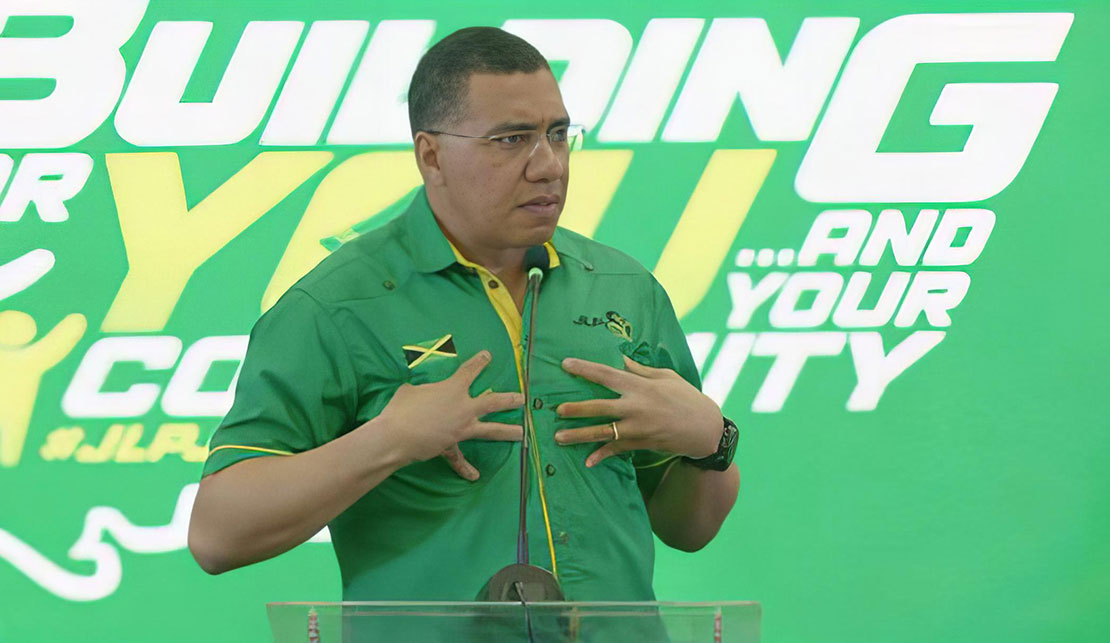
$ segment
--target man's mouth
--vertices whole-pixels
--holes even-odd
[[[531,212],[542,215],[552,215],[557,213],[561,199],[558,195],[541,195],[521,205],[520,207]]]

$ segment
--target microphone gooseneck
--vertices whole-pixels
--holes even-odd
[[[522,386],[525,398],[524,419],[524,434],[522,442],[520,464],[520,479],[519,520],[517,550],[517,564],[529,564],[527,537],[527,478],[530,438],[534,433],[529,405],[531,404],[530,385],[530,373],[532,340],[534,331],[535,309],[539,287],[545,273],[549,266],[549,258],[545,246],[532,246],[525,252],[523,267],[528,273],[527,291],[530,308],[527,317],[529,322],[524,337],[524,350]]]
[[[552,572],[528,563],[527,511],[528,481],[528,464],[530,456],[535,457],[538,477],[538,457],[530,452],[536,440],[531,410],[530,373],[538,291],[543,278],[550,265],[547,250],[544,246],[533,246],[526,251],[523,266],[528,275],[522,333],[523,352],[521,384],[525,400],[523,417],[524,434],[521,446],[519,515],[516,564],[511,564],[494,574],[480,590],[477,601],[518,601],[524,606],[526,627],[530,641],[532,636],[528,603],[536,601],[561,601],[566,600],[558,581],[554,551],[552,546]],[[547,524],[546,508],[544,504],[545,520],[549,545],[551,544],[550,528]],[[541,502],[545,503],[542,482],[538,480]]]

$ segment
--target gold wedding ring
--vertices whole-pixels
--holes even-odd
[[[612,421],[611,423],[611,427],[613,431],[613,436],[612,440],[615,441],[619,439],[619,435],[617,427],[616,421]]]

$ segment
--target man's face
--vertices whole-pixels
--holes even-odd
[[[473,136],[500,136],[499,141],[438,135],[440,150],[439,160],[443,178],[443,188],[457,229],[465,230],[466,241],[491,249],[523,248],[543,243],[551,238],[565,202],[569,172],[567,145],[552,144],[545,134],[564,129],[569,121],[557,83],[548,69],[530,73],[496,74],[471,74],[468,85],[467,114],[461,121],[443,128],[452,133]],[[528,131],[539,147],[519,144]]]

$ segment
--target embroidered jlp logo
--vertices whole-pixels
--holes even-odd
[[[632,326],[625,318],[615,311],[607,311],[605,318],[593,317],[588,317],[584,315],[580,315],[573,323],[577,325],[581,325],[589,327],[604,325],[611,333],[628,341],[632,341]]]

